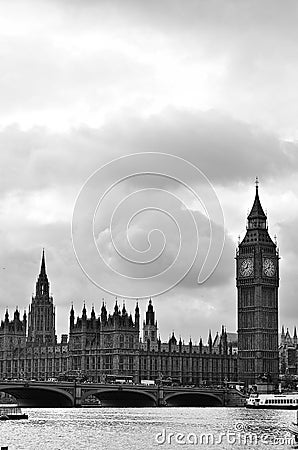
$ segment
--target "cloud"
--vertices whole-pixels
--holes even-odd
[[[219,110],[239,120],[257,124],[281,135],[296,136],[297,97],[296,82],[298,69],[297,56],[297,6],[294,1],[288,0],[286,8],[276,1],[238,3],[227,1],[219,5],[216,1],[205,2],[189,1],[187,6],[180,0],[162,2],[154,1],[144,7],[143,2],[134,1],[90,2],[44,2],[37,8],[33,1],[17,2],[19,15],[8,2],[3,2],[0,26],[0,55],[5,72],[2,79],[0,115],[3,124],[19,121],[27,128],[35,124],[66,128],[84,123],[94,126],[105,123],[117,114],[125,115],[128,111],[144,117],[162,110],[169,105],[179,108],[190,108],[204,111],[208,109]]]
[[[295,308],[295,277],[294,262],[298,247],[295,234],[297,193],[297,86],[297,3],[287,0],[286,6],[275,0],[260,2],[209,1],[205,2],[172,0],[144,2],[136,1],[45,1],[38,4],[28,1],[2,2],[0,8],[0,51],[2,71],[0,91],[0,210],[2,258],[7,268],[2,270],[1,304],[27,306],[38,270],[41,247],[46,246],[49,273],[58,310],[58,329],[66,331],[66,318],[70,300],[74,300],[77,311],[81,311],[82,300],[96,301],[103,296],[84,276],[74,258],[70,237],[71,213],[78,191],[91,173],[112,159],[131,153],[151,151],[169,153],[189,160],[204,172],[216,189],[223,207],[226,220],[227,241],[222,259],[212,278],[200,288],[193,288],[197,268],[186,277],[182,285],[156,301],[162,333],[181,327],[203,335],[207,325],[215,329],[220,317],[230,328],[235,329],[236,292],[233,279],[234,261],[233,257],[234,235],[244,229],[246,209],[251,206],[253,198],[253,179],[258,174],[262,183],[261,195],[270,217],[270,229],[278,232],[282,257],[281,312],[288,321],[292,320],[291,309]],[[139,218],[132,229],[132,238],[141,250],[147,232],[158,219]],[[147,186],[147,179],[135,178],[118,188],[118,195],[126,195],[133,190]],[[155,186],[181,194],[181,190],[168,180],[155,178]],[[184,199],[196,214],[203,212],[185,193]],[[109,210],[107,206],[101,218],[106,226]],[[120,243],[123,236],[119,228],[117,236]],[[191,240],[187,239],[187,248],[191,248]],[[173,255],[172,247],[166,255]]]
[[[2,192],[21,189],[23,191],[37,189],[74,187],[78,189],[91,173],[112,159],[132,153],[151,151],[167,153],[181,157],[191,162],[204,172],[213,184],[228,184],[251,179],[256,173],[263,178],[288,175],[297,172],[297,145],[282,142],[277,136],[213,111],[203,113],[184,110],[180,111],[168,108],[161,114],[145,119],[134,117],[112,120],[103,127],[96,129],[85,126],[74,129],[67,133],[54,133],[42,127],[37,127],[24,132],[16,125],[5,128],[0,134],[1,151],[0,155],[1,175],[0,188]]]

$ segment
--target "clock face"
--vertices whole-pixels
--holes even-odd
[[[242,259],[240,266],[240,274],[243,276],[249,276],[253,274],[253,261],[251,258],[247,258],[243,260]]]
[[[263,271],[266,276],[271,277],[275,274],[275,264],[273,260],[269,258],[264,258],[263,263]]]

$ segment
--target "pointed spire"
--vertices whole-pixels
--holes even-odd
[[[19,320],[20,314],[19,316],[18,306],[17,306],[15,311],[14,314],[14,320]]]
[[[123,301],[122,313],[122,317],[123,316],[127,315],[127,312],[125,306],[125,301]]]
[[[155,321],[155,313],[153,307],[151,298],[150,297],[146,315],[146,325],[154,325]]]
[[[40,275],[46,275],[45,257],[45,254],[44,249],[43,247],[42,256],[41,267],[40,271]]]
[[[182,350],[182,344],[181,335],[179,341],[179,342],[178,346],[179,344],[179,352],[183,351]]]
[[[172,333],[172,337],[171,335],[169,342],[170,340],[171,344],[175,345],[177,344],[177,340],[175,336],[174,331]]]
[[[282,325],[281,337],[284,337],[285,336],[284,325]]]
[[[258,186],[259,184],[258,177],[256,177],[256,190],[254,202],[251,210],[248,216],[248,219],[256,219],[258,218],[265,219],[267,218],[262,207],[259,197]]]
[[[285,338],[286,342],[290,342],[291,340],[291,338],[288,327],[286,331]]]
[[[75,321],[74,313],[73,302],[71,305],[69,324],[70,324],[70,329],[73,329],[74,325],[74,319]]]
[[[199,350],[201,354],[202,352],[203,345],[202,338],[203,337],[200,337],[199,346]]]
[[[294,329],[292,342],[296,347],[298,342],[297,336],[297,333],[296,326],[294,326]]]
[[[214,346],[218,345],[219,341],[219,334],[217,330],[216,335],[213,342],[213,346],[216,347]]]
[[[212,350],[212,337],[211,330],[209,330],[208,343],[210,354]]]
[[[82,312],[82,319],[85,319],[83,320],[87,319],[87,313],[85,305],[85,301],[84,304]]]
[[[35,297],[39,299],[43,299],[49,300],[49,283],[48,278],[46,273],[45,256],[45,252],[43,248],[41,262],[40,273],[37,280],[36,285],[36,293]]]
[[[102,323],[104,323],[105,324],[107,320],[107,312],[106,307],[104,301],[104,299],[103,299],[101,311],[101,319]]]

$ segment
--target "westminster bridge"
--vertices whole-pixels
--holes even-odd
[[[19,405],[23,407],[79,407],[87,403],[91,395],[100,400],[102,406],[116,407],[175,406],[242,406],[245,402],[245,396],[235,389],[219,388],[168,386],[150,385],[150,386],[127,384],[115,384],[68,382],[10,381],[0,381],[0,391],[11,395],[16,398]]]

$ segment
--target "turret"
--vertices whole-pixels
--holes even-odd
[[[136,303],[135,312],[135,325],[138,330],[139,328],[140,318],[140,314],[139,309],[138,302]]]
[[[101,311],[101,323],[104,324],[107,322],[107,312],[106,307],[104,303],[104,302],[103,300]]]
[[[122,314],[123,317],[127,316],[127,312],[125,307],[125,303],[123,300]]]
[[[157,332],[158,328],[157,327],[157,323],[155,320],[155,313],[153,307],[151,298],[150,298],[146,314],[146,319],[143,324],[143,338],[144,342],[149,338],[151,342],[157,342]]]
[[[20,319],[20,315],[18,309],[18,307],[16,307],[16,309],[14,313],[14,321],[19,321]]]
[[[297,334],[296,325],[294,328],[293,340],[293,344],[296,345],[297,345]]]
[[[23,317],[23,325],[24,323],[25,333],[27,329],[27,317],[26,310],[24,310]]]
[[[172,333],[172,335],[169,340],[169,351],[171,351],[172,347],[175,345],[177,345],[177,340],[174,334],[174,330]]]
[[[212,339],[211,330],[209,330],[208,345],[210,355],[212,352]]]
[[[287,328],[285,336],[285,342],[290,345],[292,344],[292,340],[289,332],[289,329]]]
[[[74,327],[74,322],[75,318],[73,305],[71,306],[70,315],[70,329],[71,331]]]
[[[41,263],[40,272],[38,279],[36,283],[36,297],[40,298],[41,299],[43,297],[48,298],[49,296],[49,283],[46,271],[45,259],[45,255],[44,248],[42,254],[42,259]]]
[[[226,330],[224,326],[222,326],[221,340],[222,346],[222,350],[223,354],[228,354],[228,349],[227,334]]]
[[[87,320],[87,313],[85,305],[85,301],[84,304],[82,311],[82,320],[85,321]]]
[[[199,351],[201,355],[203,348],[203,346],[202,337],[200,337],[199,346]]]
[[[161,349],[161,339],[159,335],[158,342],[158,350],[160,353]]]
[[[129,327],[133,327],[133,319],[131,313],[128,317],[128,325]]]
[[[151,298],[150,298],[147,311],[146,314],[146,325],[154,325],[155,319],[155,314],[154,312]]]
[[[281,344],[284,344],[285,340],[285,336],[284,325],[282,325],[281,336]]]

